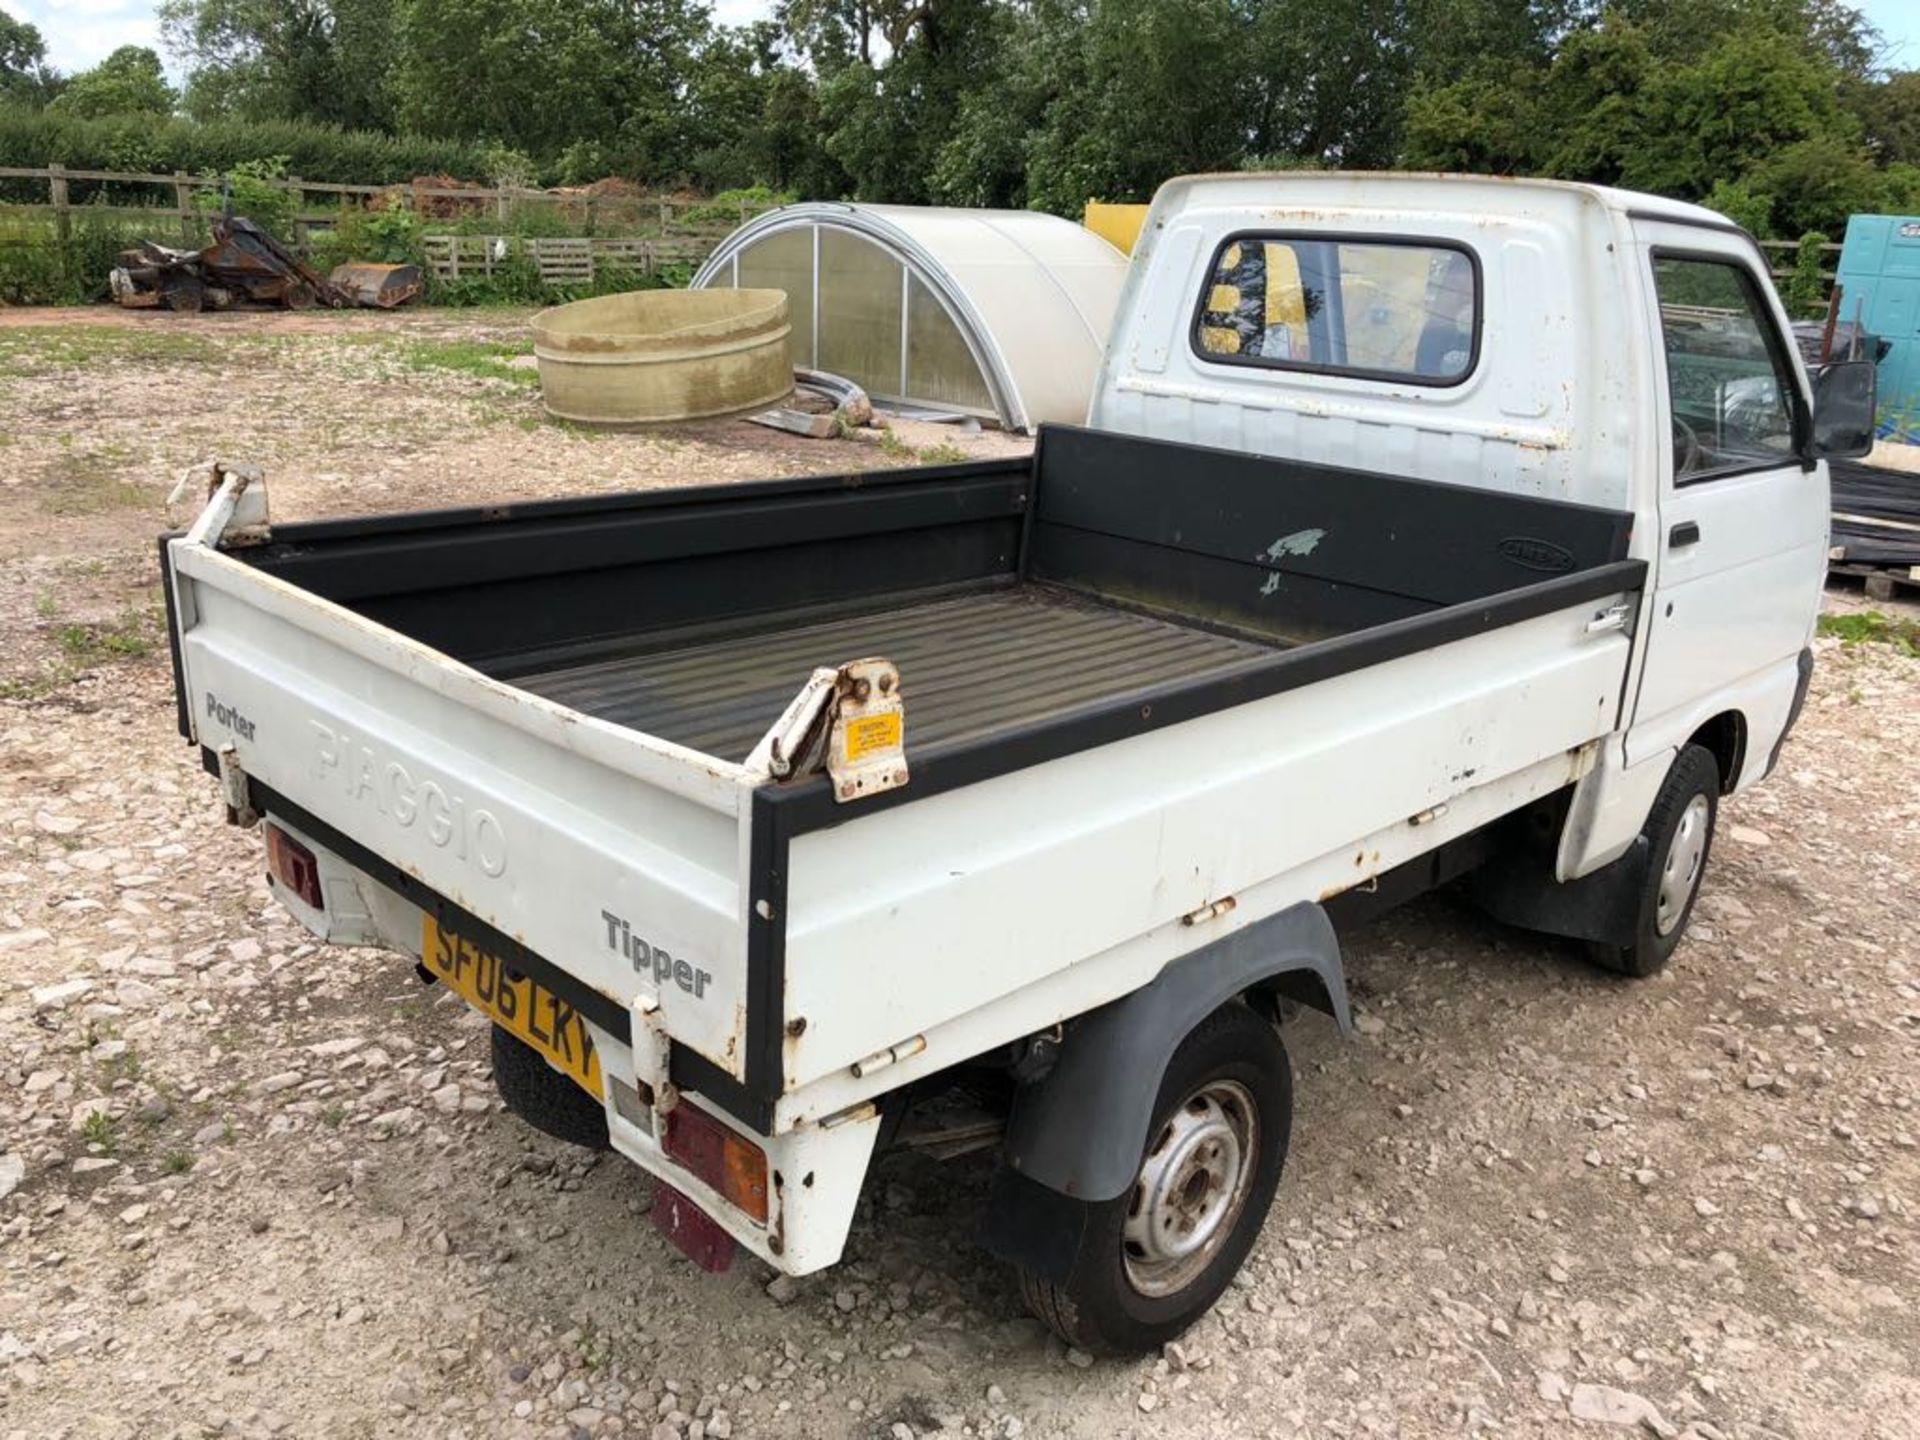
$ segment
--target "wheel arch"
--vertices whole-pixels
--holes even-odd
[[[1085,1015],[1071,1025],[1054,1068],[1016,1093],[1003,1147],[1004,1164],[1010,1171],[1062,1196],[1089,1202],[1110,1201],[1134,1181],[1165,1066],[1185,1036],[1217,1007],[1244,995],[1265,1001],[1280,995],[1327,1010],[1345,1031],[1351,1027],[1350,1011],[1337,937],[1323,906],[1303,901],[1172,962],[1149,985]]]
[[[1686,743],[1700,746],[1713,755],[1720,772],[1720,792],[1723,796],[1731,794],[1738,785],[1746,759],[1749,727],[1744,713],[1737,709],[1727,709],[1715,715],[1697,727]]]

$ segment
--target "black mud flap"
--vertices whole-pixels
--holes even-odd
[[[1063,1194],[1004,1166],[996,1174],[975,1238],[985,1251],[1055,1285],[1066,1285],[1070,1279],[1086,1228],[1089,1202]]]
[[[1630,945],[1636,936],[1650,859],[1649,846],[1645,836],[1637,836],[1626,854],[1589,875],[1565,883],[1554,879],[1555,856],[1552,847],[1518,847],[1500,854],[1474,871],[1469,883],[1472,900],[1495,919],[1517,927],[1567,938],[1620,946]]]

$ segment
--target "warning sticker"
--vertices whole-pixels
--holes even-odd
[[[898,748],[902,742],[903,726],[901,714],[896,711],[854,719],[847,722],[844,731],[846,760],[854,763],[876,752]]]

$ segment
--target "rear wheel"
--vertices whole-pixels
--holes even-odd
[[[1592,944],[1588,950],[1595,963],[1625,975],[1645,978],[1663,969],[1685,932],[1707,866],[1716,820],[1721,778],[1715,756],[1702,746],[1689,744],[1679,752],[1649,813],[1643,834],[1648,843],[1649,867],[1639,895],[1633,940],[1627,945]]]
[[[287,286],[283,294],[283,302],[290,310],[303,311],[311,308],[316,304],[317,296],[313,287],[303,281],[295,281]]]
[[[551,1067],[538,1052],[497,1025],[492,1027],[492,1063],[496,1088],[510,1111],[537,1129],[557,1139],[596,1150],[612,1148],[604,1108],[569,1079]]]
[[[1032,1311],[1066,1342],[1090,1353],[1121,1354],[1149,1352],[1185,1331],[1211,1307],[1239,1269],[1264,1223],[1283,1165],[1291,1128],[1291,1073],[1286,1051],[1272,1024],[1236,1001],[1212,1013],[1183,1040],[1165,1070],[1142,1163],[1130,1190],[1113,1200],[1091,1207],[1070,1277],[1063,1285],[1022,1270],[1022,1291]]]

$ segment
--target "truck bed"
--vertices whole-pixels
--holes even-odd
[[[508,661],[495,672],[524,689],[588,715],[642,731],[727,760],[742,762],[815,666],[882,654],[901,668],[914,746],[973,741],[1163,684],[1214,678],[1267,659],[1277,647],[1130,610],[1054,586],[1030,583],[931,597],[910,595],[826,617],[781,613],[759,616],[723,635],[658,644],[592,661],[518,671]]]
[[[704,980],[660,988],[653,1023],[671,1038],[671,1078],[763,1134],[850,1103],[851,1063],[912,1036],[978,1050],[1055,1022],[1045,978],[1099,955],[1104,996],[1124,994],[1191,938],[1181,918],[1227,896],[1254,913],[1280,896],[1335,894],[1568,782],[1582,746],[1615,727],[1629,651],[1625,622],[1646,567],[1627,557],[1629,515],[1545,498],[1052,427],[1033,458],[281,526],[164,544],[182,730],[266,811],[452,931],[537,980],[621,1045],[635,995],[657,987],[610,938],[618,923]],[[878,655],[901,671],[909,783],[843,805],[822,772],[775,778],[743,763],[814,669]],[[913,956],[913,985],[874,984]],[[1338,832],[1290,818],[1337,814]]]

